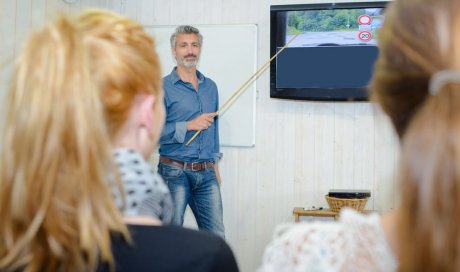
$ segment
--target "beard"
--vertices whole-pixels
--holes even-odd
[[[187,68],[192,68],[197,66],[199,59],[200,58],[194,55],[189,55],[187,56],[186,56],[177,60],[177,64],[180,65],[181,65]],[[186,59],[189,57],[195,57],[192,59]]]

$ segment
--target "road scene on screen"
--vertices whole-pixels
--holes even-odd
[[[286,42],[290,40],[295,34],[300,34],[288,47],[336,46],[353,45],[370,45],[375,46],[377,42],[378,33],[383,24],[384,17],[382,8],[370,8],[368,9],[345,9],[321,10],[289,11],[287,15],[287,29]]]

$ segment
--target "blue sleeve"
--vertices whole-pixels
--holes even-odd
[[[179,122],[166,122],[161,134],[159,142],[161,143],[159,144],[165,144],[182,143],[184,142],[187,130],[186,125],[186,121],[183,121]]]
[[[168,114],[171,112],[169,99],[168,92],[169,89],[174,88],[167,82],[169,81],[163,80],[164,94],[164,103],[166,114],[166,122],[161,133],[159,143],[162,144],[171,144],[182,143],[184,142],[187,130],[186,125],[186,121],[173,122],[173,121],[168,122]]]

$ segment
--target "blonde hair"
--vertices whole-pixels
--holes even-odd
[[[102,261],[114,265],[110,238],[111,233],[120,233],[129,240],[129,234],[111,194],[109,183],[118,179],[112,158],[112,138],[126,120],[134,96],[140,92],[161,93],[161,72],[153,41],[143,30],[141,26],[127,18],[105,11],[91,10],[73,18],[63,16],[31,35],[18,58],[5,100],[6,115],[3,133],[0,137],[2,149],[0,156],[0,270],[49,271],[83,271],[92,270]]]
[[[460,70],[460,39],[457,34],[460,30],[460,0],[397,0],[392,2],[386,12],[385,24],[379,34],[380,53],[371,85],[373,99],[379,102],[383,109],[390,117],[402,141],[400,180],[402,192],[402,200],[398,222],[397,231],[400,256],[400,271],[460,271],[460,193],[460,84],[453,82],[444,85],[432,96],[429,92],[429,83],[434,74],[443,70]]]

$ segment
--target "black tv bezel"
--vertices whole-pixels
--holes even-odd
[[[270,63],[270,97],[273,98],[297,100],[320,101],[368,101],[369,99],[366,87],[360,88],[276,88],[276,59]],[[276,44],[276,41],[284,40],[285,32],[280,34],[279,32],[276,13],[281,12],[307,10],[332,9],[351,8],[385,8],[391,1],[380,1],[376,2],[353,2],[331,3],[303,4],[279,5],[270,5],[270,55],[272,56],[276,54],[276,48],[284,46],[286,44]],[[282,38],[278,37],[279,35],[283,36]]]

